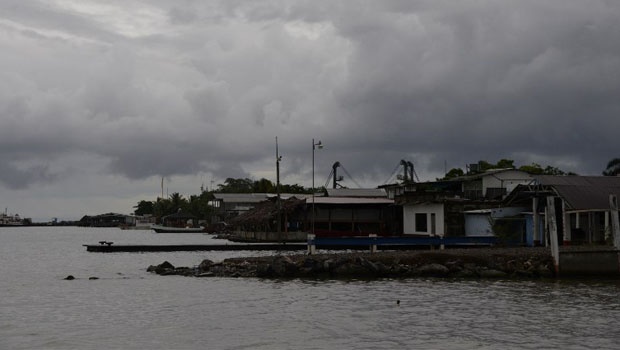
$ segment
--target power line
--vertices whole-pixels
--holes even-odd
[[[352,181],[359,187],[357,188],[362,188],[362,186],[358,185],[360,184],[356,182],[346,169],[341,163],[341,166],[344,171],[351,180]]]
[[[392,173],[388,179],[384,182],[384,186],[385,184],[389,184],[387,183],[392,180],[392,179],[396,174],[401,164],[399,163],[401,162],[399,162],[394,169]]]

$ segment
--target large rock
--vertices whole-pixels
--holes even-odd
[[[161,275],[167,274],[165,275],[174,274],[172,273],[175,269],[174,265],[167,261],[164,262],[156,266],[149,266],[147,269],[148,272],[154,272]]]
[[[298,270],[297,266],[290,257],[286,256],[278,256],[273,259],[271,264],[273,271],[276,276],[286,277],[291,276]]]
[[[440,277],[445,276],[449,273],[449,269],[444,265],[435,263],[426,264],[419,267],[414,270],[416,275],[425,276],[429,276]]]
[[[198,269],[201,271],[209,271],[212,265],[213,266],[215,264],[214,262],[208,259],[204,259],[198,266]]]
[[[276,256],[268,263],[259,263],[256,267],[256,273],[257,277],[290,277],[294,276],[299,269],[295,263],[290,257],[286,256]]]
[[[354,262],[345,262],[332,269],[331,272],[334,276],[349,277],[355,277],[364,278],[375,274],[366,267]]]

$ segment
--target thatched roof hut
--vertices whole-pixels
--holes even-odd
[[[278,212],[277,201],[275,197],[259,203],[252,209],[236,217],[229,222],[234,226],[253,225],[267,225],[277,219]],[[280,200],[280,211],[281,215],[286,216],[293,214],[296,211],[305,207],[306,199],[298,199],[294,197]]]

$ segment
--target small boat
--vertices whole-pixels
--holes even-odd
[[[204,232],[205,228],[201,226],[199,227],[178,227],[158,225],[151,225],[151,229],[155,231],[157,233],[200,233]]]
[[[159,225],[155,224],[151,225],[151,229],[158,233],[199,233],[204,232],[205,228],[201,226],[197,226],[194,224],[195,216],[189,214],[183,213],[180,208],[177,213],[165,216],[162,219],[163,224]]]

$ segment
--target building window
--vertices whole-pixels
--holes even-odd
[[[496,199],[500,199],[507,194],[507,189],[505,188],[500,188],[488,187],[486,191],[486,198],[491,200]]]
[[[416,232],[428,232],[427,214],[425,213],[416,213],[415,216],[415,228]]]
[[[431,235],[436,235],[436,215],[435,213],[431,213]]]

